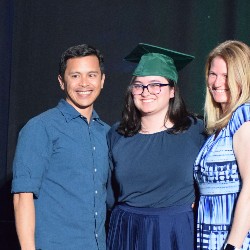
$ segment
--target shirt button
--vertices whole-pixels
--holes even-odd
[[[94,145],[93,150],[95,150],[95,146]]]
[[[95,190],[95,194],[99,193],[97,192],[99,191]]]
[[[97,239],[98,235],[98,234],[95,235]]]
[[[95,213],[96,217],[98,214],[96,211]]]
[[[94,172],[97,172],[97,169],[95,167]]]

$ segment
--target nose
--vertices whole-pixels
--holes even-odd
[[[89,85],[89,84],[86,78],[85,77],[81,77],[80,82],[79,80],[79,84],[81,87],[85,87]]]
[[[217,76],[214,81],[214,84],[216,87],[221,85],[222,84],[226,83],[224,82],[226,81],[224,76]]]

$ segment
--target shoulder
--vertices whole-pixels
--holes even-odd
[[[106,133],[108,133],[110,129],[110,125],[106,124],[108,123],[104,123],[103,122]]]
[[[238,107],[233,113],[231,118],[229,122],[229,127],[232,133],[235,133],[243,123],[250,121],[250,103],[248,102],[249,103],[245,103]]]
[[[240,106],[233,112],[232,119],[237,119],[246,120],[246,121],[250,119],[250,102],[246,102],[248,103],[245,103]]]
[[[108,138],[109,146],[112,148],[115,143],[122,137],[123,137],[122,135],[117,132],[117,129],[120,123],[121,122],[117,122],[113,125],[112,125],[108,133]]]
[[[59,112],[56,108],[52,108],[30,119],[24,126],[21,130],[21,133],[26,133],[29,131],[33,132],[38,131],[42,129],[45,129],[51,122],[59,113]]]
[[[206,133],[205,132],[204,122],[203,119],[195,117],[196,118],[191,117],[190,120],[191,118],[192,123],[187,132],[188,133],[189,133],[191,139],[200,147],[206,141],[207,137]]]
[[[110,129],[110,125],[109,125],[100,119],[99,118],[99,122],[103,127],[106,133],[107,135]]]
[[[119,127],[120,122],[117,122],[111,126],[108,132],[108,137],[111,138],[119,136],[121,136],[117,131],[118,125]]]
[[[191,132],[201,134],[199,133],[204,133],[205,130],[204,123],[203,119],[196,117],[189,117],[189,118],[191,121],[191,125],[189,129]]]

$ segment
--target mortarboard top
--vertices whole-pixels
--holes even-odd
[[[178,73],[176,72],[183,68],[190,62],[194,59],[194,56],[163,48],[148,44],[143,43],[139,43],[133,51],[129,55],[124,58],[124,60],[132,62],[139,63],[133,74],[135,76],[154,76],[152,75],[162,76],[177,82],[178,78]]]

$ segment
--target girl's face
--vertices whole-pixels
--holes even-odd
[[[169,104],[169,100],[174,97],[174,88],[167,85],[168,86],[159,86],[159,84],[168,84],[168,80],[166,78],[159,76],[141,76],[143,77],[137,76],[133,84],[137,88],[136,84],[137,85],[148,86],[147,88],[142,88],[143,93],[139,94],[133,94],[133,97],[135,105],[142,115],[149,115],[161,113],[163,114],[164,118],[168,110]]]

